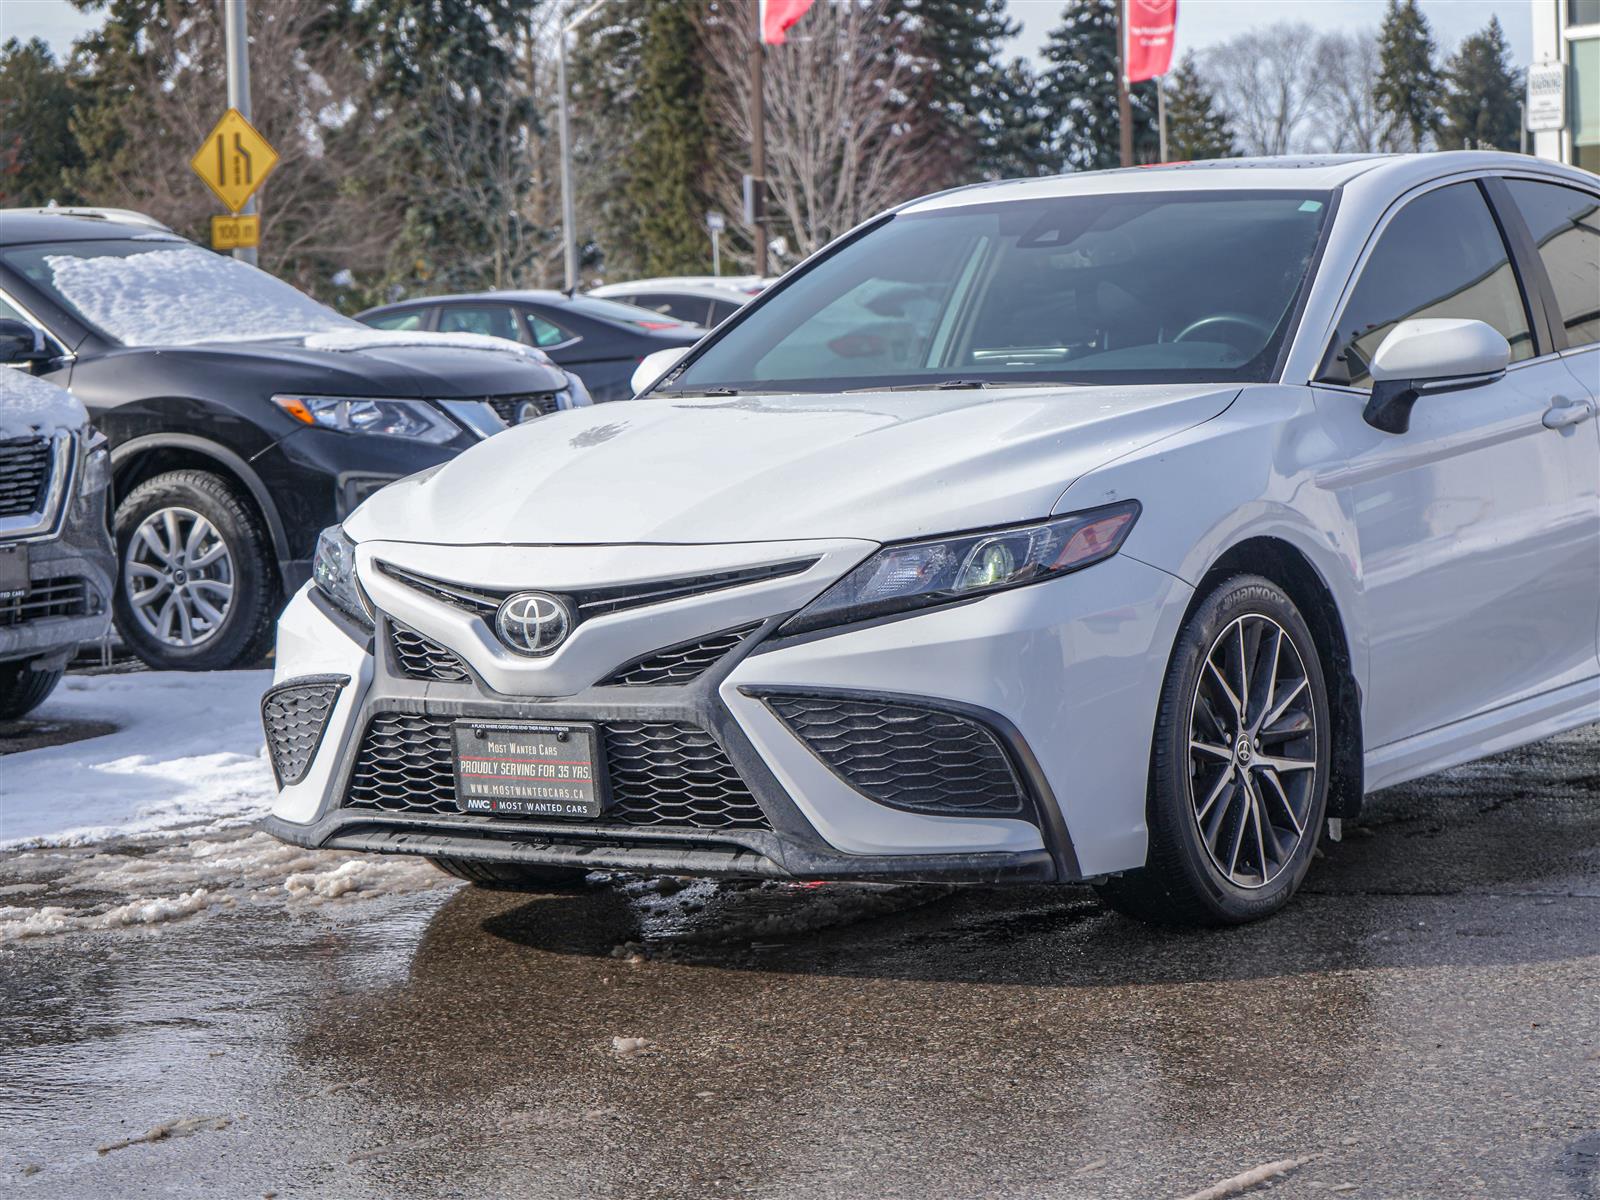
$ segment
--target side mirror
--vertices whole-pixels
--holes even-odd
[[[24,366],[31,367],[49,360],[50,356],[46,342],[41,332],[33,326],[20,320],[6,318],[0,320],[0,366]]]
[[[1480,386],[1503,378],[1511,355],[1508,341],[1487,323],[1474,319],[1435,318],[1405,320],[1396,325],[1379,346],[1368,369],[1373,381],[1372,395],[1363,413],[1365,421],[1381,431],[1398,434],[1408,431],[1412,407],[1420,396]]]
[[[642,359],[632,375],[630,383],[633,394],[637,396],[658,381],[674,367],[687,354],[690,347],[673,347],[651,353]]]

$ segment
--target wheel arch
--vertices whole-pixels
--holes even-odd
[[[280,575],[289,555],[287,534],[276,505],[261,478],[242,457],[223,446],[198,436],[178,434],[153,434],[134,438],[117,446],[111,453],[114,497],[118,503],[138,485],[150,478],[174,470],[201,470],[220,475],[242,488],[267,528]]]
[[[1260,575],[1283,588],[1303,616],[1316,642],[1328,684],[1333,730],[1328,816],[1355,818],[1359,813],[1364,793],[1364,754],[1360,685],[1355,668],[1347,621],[1339,607],[1333,590],[1309,557],[1292,543],[1274,535],[1254,535],[1231,545],[1210,564],[1197,584],[1185,619],[1226,579],[1243,574]]]

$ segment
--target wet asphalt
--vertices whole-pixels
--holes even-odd
[[[1209,934],[1149,929],[1101,909],[1086,889],[969,890],[674,886],[621,880],[574,895],[527,896],[425,881],[422,891],[342,898],[314,907],[246,902],[146,930],[23,939],[0,949],[0,1193],[29,1197],[1184,1197],[1269,1162],[1298,1163],[1261,1192],[1281,1197],[1600,1198],[1600,725],[1372,797],[1363,825],[1326,849],[1298,902],[1275,920]],[[38,871],[25,854],[0,857],[0,886]]]

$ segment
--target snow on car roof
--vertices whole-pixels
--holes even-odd
[[[187,244],[171,249],[152,249],[130,254],[48,254],[43,260],[52,272],[52,285],[66,303],[125,346],[163,346],[347,330],[356,324],[269,274],[237,261]]]
[[[87,420],[86,412],[80,402],[63,388],[33,376],[20,369],[0,367],[0,437],[18,436],[51,428],[79,429]]]

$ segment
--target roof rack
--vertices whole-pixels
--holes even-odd
[[[137,225],[161,232],[174,233],[170,227],[150,216],[133,210],[107,207],[67,206],[51,205],[44,207],[14,208],[1,210],[10,213],[32,213],[37,214],[81,217]]]

